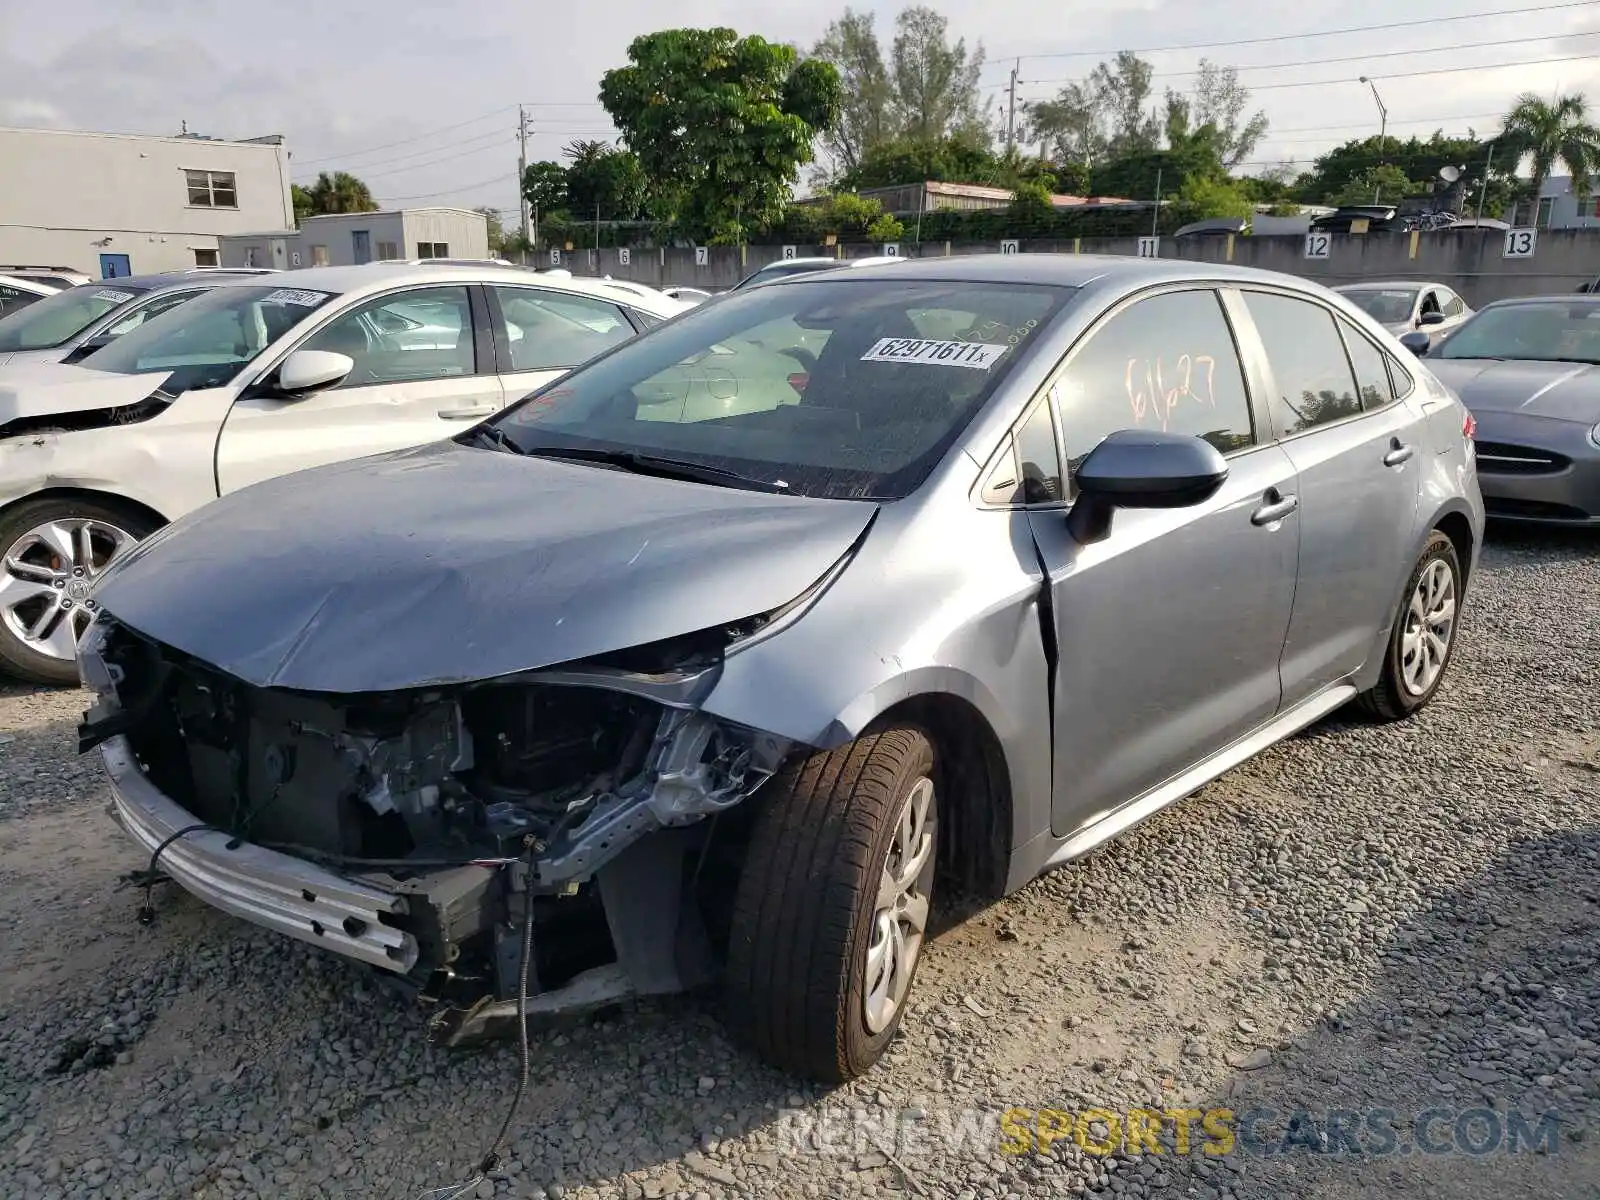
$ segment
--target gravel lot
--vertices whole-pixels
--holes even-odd
[[[1088,1194],[1169,1197],[1595,1197],[1600,1159],[1600,539],[1501,535],[1490,548],[1470,605],[1460,653],[1441,698],[1412,725],[1381,728],[1335,718],[1251,763],[1117,843],[941,935],[926,962],[904,1035],[871,1078],[835,1092],[799,1086],[739,1056],[721,1037],[711,1002],[690,998],[629,1006],[597,1023],[570,1022],[535,1035],[533,1081],[502,1169],[467,1195],[575,1197],[910,1195],[965,1198]],[[72,754],[79,694],[0,688],[0,1190],[6,1197],[407,1197],[463,1179],[501,1119],[516,1078],[512,1046],[454,1055],[424,1045],[419,1016],[377,993],[365,972],[214,913],[172,889],[161,889],[153,928],[135,923],[136,893],[115,891],[118,875],[141,864],[107,817],[96,761]],[[1311,1114],[1286,1153],[1203,1154],[1093,1155],[1065,1137],[1046,1152],[1005,1153],[1001,1112],[1149,1106],[1267,1112],[1257,1132],[1280,1143],[1289,1112]],[[1485,1146],[1485,1129],[1556,1113],[1543,1152],[1408,1154],[1411,1115],[1443,1105],[1433,1138]],[[1324,1120],[1331,1109],[1397,1113],[1398,1152],[1357,1154]],[[1476,1108],[1478,1124],[1453,1135],[1455,1112]]]

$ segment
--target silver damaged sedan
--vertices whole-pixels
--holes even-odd
[[[118,817],[158,870],[215,907],[387,972],[431,1007],[433,1035],[452,1045],[515,1028],[517,1011],[552,1012],[717,983],[736,1032],[770,1063],[819,1080],[844,1080],[870,1068],[902,1022],[936,899],[999,896],[1083,854],[1268,746],[1353,700],[1378,720],[1405,719],[1435,696],[1449,662],[1484,523],[1465,411],[1450,392],[1359,309],[1321,287],[1274,274],[1131,258],[1032,255],[946,258],[802,276],[730,295],[617,347],[456,439],[274,479],[222,498],[151,536],[104,576],[79,668],[98,698],[79,732],[109,766]]]

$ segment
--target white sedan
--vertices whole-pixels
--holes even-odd
[[[0,274],[0,319],[36,302],[57,294],[57,289],[26,279]]]
[[[143,537],[224,493],[304,468],[435,441],[489,415],[588,359],[689,307],[662,295],[627,294],[598,283],[490,267],[365,266],[303,270],[273,278],[239,276],[129,333],[75,365],[33,364],[0,368],[0,667],[31,682],[74,682],[76,642],[92,616],[94,582],[109,563]]]

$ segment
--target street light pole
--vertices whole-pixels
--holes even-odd
[[[1367,85],[1371,91],[1380,113],[1380,165],[1383,165],[1383,161],[1386,156],[1386,139],[1387,109],[1372,79],[1364,75],[1359,77],[1359,81]],[[1381,191],[1381,184],[1375,188],[1374,204],[1378,204]]]

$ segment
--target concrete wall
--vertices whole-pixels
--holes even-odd
[[[101,253],[127,254],[133,274],[196,266],[195,250],[218,250],[221,235],[264,229],[280,229],[293,223],[286,147],[281,144],[184,138],[160,138],[45,130],[0,128],[0,262],[67,266],[99,278]],[[185,174],[187,169],[229,172],[235,175],[237,208],[190,206]]]
[[[1229,246],[1227,238],[1161,239],[1161,257],[1226,262],[1312,278],[1331,286],[1366,279],[1417,279],[1443,283],[1458,291],[1475,307],[1499,298],[1545,292],[1568,293],[1600,275],[1600,231],[1540,231],[1532,259],[1503,258],[1503,235],[1497,232],[1349,235],[1332,236],[1328,260],[1307,260],[1303,237],[1239,237]],[[709,247],[707,265],[697,265],[694,249],[633,249],[625,266],[617,249],[562,251],[560,263],[579,275],[607,275],[657,286],[685,285],[714,290],[726,289],[757,268],[782,256],[779,246]],[[1137,238],[1071,242],[1021,241],[1019,251],[1137,254]],[[1000,244],[903,243],[899,251],[908,256],[1000,252]],[[795,256],[834,255],[858,257],[881,252],[878,246],[823,247],[798,245]],[[550,266],[549,251],[540,251],[532,265]]]

